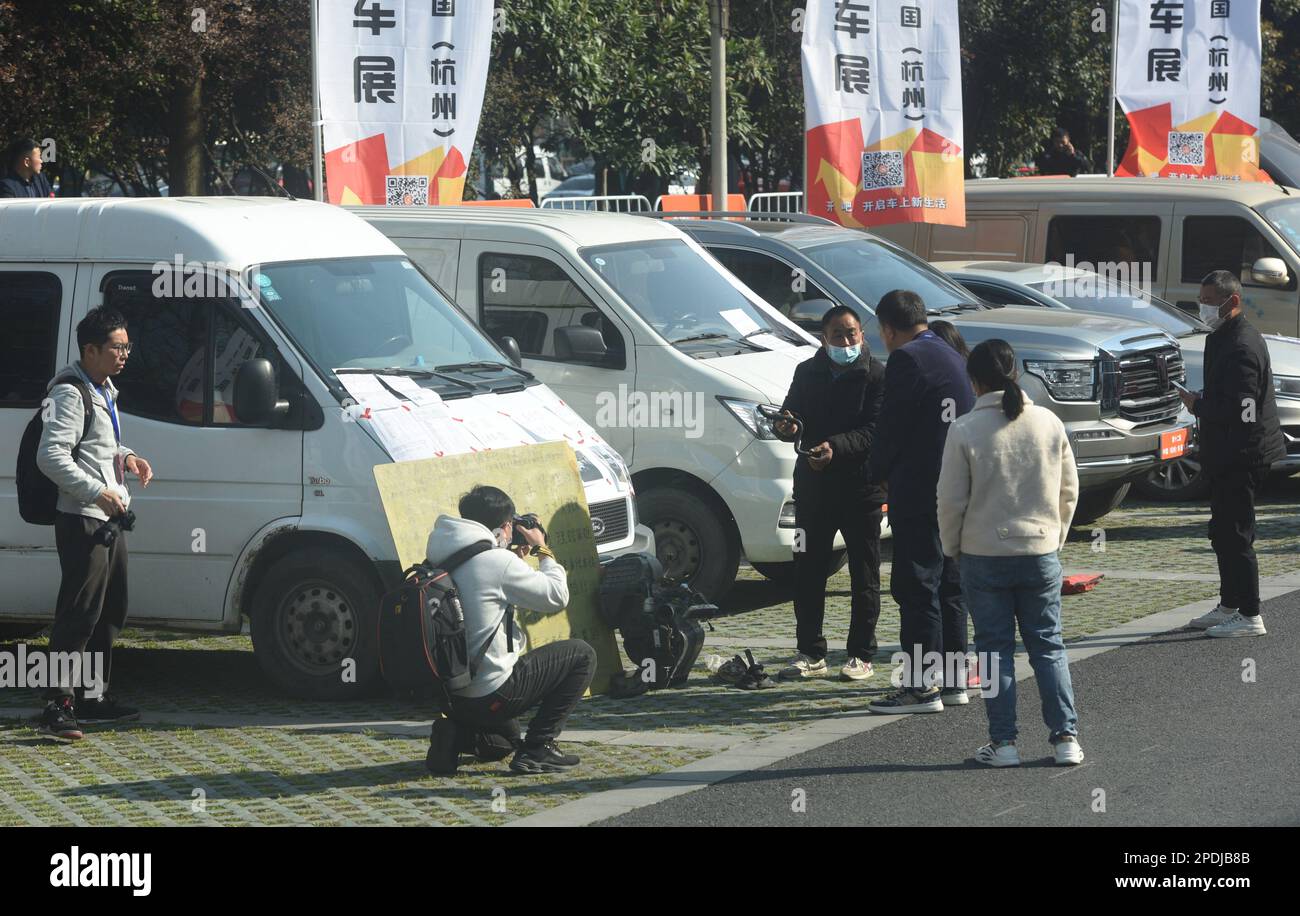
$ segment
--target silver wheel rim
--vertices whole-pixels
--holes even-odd
[[[290,592],[283,601],[278,616],[281,642],[292,666],[311,676],[326,676],[338,673],[345,658],[354,658],[358,637],[358,620],[352,601],[332,583],[316,580],[302,583]]]
[[[1193,485],[1199,477],[1201,470],[1199,462],[1190,458],[1181,458],[1166,462],[1152,471],[1148,479],[1152,484],[1162,490],[1173,492],[1185,489]]]
[[[654,523],[652,527],[655,537],[657,557],[663,566],[665,577],[679,581],[691,580],[699,571],[702,560],[702,549],[698,535],[688,526],[679,520],[665,519]]]

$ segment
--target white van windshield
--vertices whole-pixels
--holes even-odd
[[[1072,309],[1084,310],[1139,321],[1157,327],[1180,338],[1197,333],[1208,333],[1209,327],[1166,301],[1155,296],[1145,299],[1125,284],[1099,278],[1097,288],[1086,294],[1062,294],[1059,290],[1063,284],[1058,281],[1046,281],[1028,284],[1030,288],[1043,292],[1064,303]]]
[[[278,321],[318,368],[325,371],[346,368],[434,369],[473,362],[508,364],[508,360],[405,257],[338,259],[261,265],[251,273],[249,287],[258,293],[260,304]]]
[[[952,283],[922,261],[866,237],[803,248],[803,253],[852,291],[859,299],[874,311],[880,299],[888,292],[899,289],[910,290],[920,295],[928,310],[937,311],[977,303],[973,294]]]
[[[1300,254],[1300,200],[1292,199],[1271,204],[1261,209],[1262,214],[1278,231],[1295,253]]]
[[[671,344],[689,344],[725,341],[748,342],[748,338],[767,333],[793,338],[793,332],[772,320],[732,282],[723,270],[684,240],[666,239],[587,248],[581,255],[636,313]]]

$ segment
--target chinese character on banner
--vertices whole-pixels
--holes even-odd
[[[823,213],[843,226],[858,228],[901,222],[929,222],[965,226],[961,68],[958,5],[954,0],[810,0],[805,7],[802,50],[806,119],[806,205],[809,213]]]
[[[311,0],[317,7],[316,70],[318,74],[325,158],[325,196],[331,203],[412,206],[460,203],[482,106],[492,39],[493,2],[458,3],[453,0]]]
[[[1116,175],[1268,181],[1270,177],[1259,167],[1258,144],[1261,60],[1260,0],[1122,0],[1117,24],[1115,94],[1129,121],[1129,145],[1116,170]]]

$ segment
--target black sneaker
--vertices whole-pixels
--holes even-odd
[[[87,724],[97,724],[112,723],[136,720],[141,715],[137,708],[125,704],[119,703],[106,694],[96,699],[86,698],[77,703],[77,709],[81,722]]]
[[[38,727],[40,733],[66,740],[81,740],[84,736],[76,718],[72,700],[68,698],[60,701],[52,701],[48,703],[41,715]]]
[[[581,762],[577,756],[562,754],[553,740],[537,747],[526,746],[516,753],[510,764],[510,768],[513,772],[531,774],[560,771],[577,766]]]

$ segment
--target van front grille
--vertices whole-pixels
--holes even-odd
[[[629,519],[628,500],[624,498],[595,503],[589,506],[589,511],[592,521],[593,534],[597,544],[601,544],[618,541],[626,537],[629,531]]]

